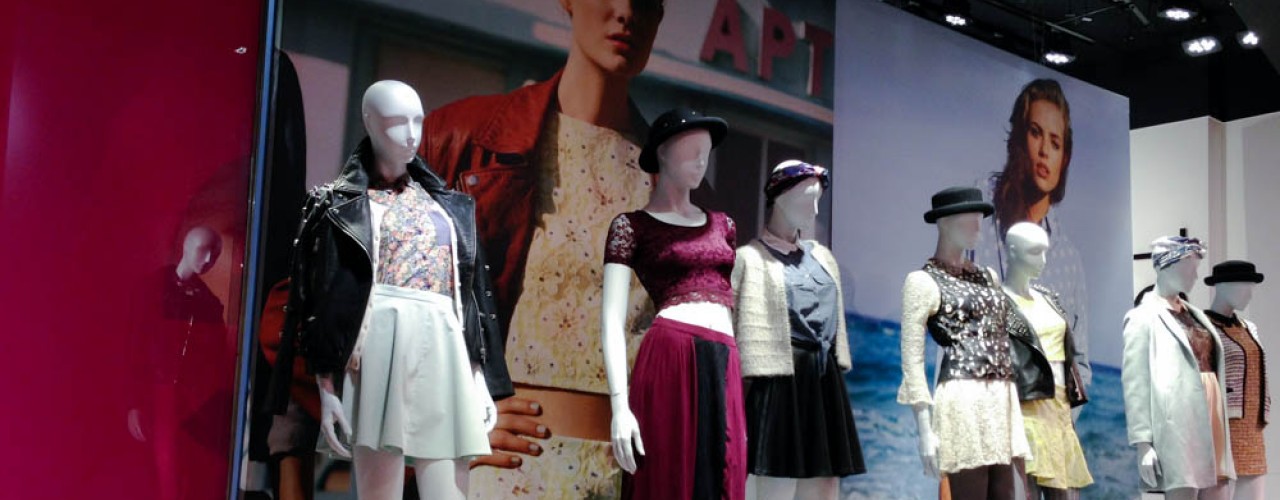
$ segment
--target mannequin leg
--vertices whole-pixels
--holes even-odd
[[[1255,475],[1251,476],[1242,476],[1235,481],[1234,486],[1234,494],[1233,498],[1236,500],[1263,500],[1265,497],[1265,475]]]
[[[403,456],[398,454],[375,450],[361,446],[356,446],[353,455],[353,464],[356,477],[356,487],[359,500],[398,500],[403,497],[405,460]]]
[[[954,472],[947,474],[947,481],[949,486],[950,496],[954,500],[986,500],[988,487],[988,472],[989,466],[983,466]]]
[[[1164,493],[1166,500],[1197,500],[1199,490],[1192,488],[1176,488],[1174,489],[1166,490]]]
[[[801,499],[836,500],[839,495],[839,478],[835,477],[819,477],[815,478],[798,479],[798,484],[794,498]]]
[[[465,500],[468,494],[469,478],[469,467],[465,459],[440,460],[416,459],[413,464],[419,491],[419,498],[424,499],[457,500]]]
[[[1035,481],[1034,477],[1027,476],[1028,500],[1077,500],[1080,498],[1078,489],[1061,489],[1039,486]]]
[[[1016,469],[1014,465],[996,465],[988,466],[989,472],[989,476],[987,494],[987,498],[991,500],[1004,499],[1013,500],[1016,498],[1015,489],[1015,473]]]
[[[958,500],[1013,500],[1015,496],[1014,489],[1014,478],[1015,470],[1014,465],[991,465],[967,469],[948,474],[951,498]]]
[[[746,498],[750,500],[797,499],[797,479],[763,476],[751,474],[747,478],[746,491]]]

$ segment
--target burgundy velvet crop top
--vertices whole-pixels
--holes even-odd
[[[604,262],[622,264],[633,269],[658,310],[681,303],[706,302],[720,304],[732,309],[734,305],[734,296],[730,280],[735,260],[736,228],[731,218],[721,212],[706,210],[706,221],[702,226],[693,227],[668,224],[641,210],[616,215],[609,227]]]

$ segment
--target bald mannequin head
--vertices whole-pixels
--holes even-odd
[[[371,85],[364,94],[361,105],[363,123],[370,138],[378,168],[385,178],[394,179],[404,174],[406,164],[412,161],[421,142],[424,111],[418,94],[406,84],[392,80],[382,80]]]
[[[1039,277],[1046,264],[1046,254],[1049,247],[1049,241],[1047,233],[1037,224],[1026,222],[1022,222],[1014,225],[1007,231],[1005,239],[1008,271],[1009,275],[1022,274],[1029,280]]]
[[[216,262],[220,255],[222,248],[222,238],[214,231],[208,227],[199,226],[189,230],[184,238],[182,258],[177,266],[176,272],[181,279],[187,279],[194,275],[207,273]]]

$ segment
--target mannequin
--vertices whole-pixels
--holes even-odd
[[[694,206],[688,196],[703,180],[710,153],[728,131],[724,120],[677,108],[658,117],[641,154],[640,167],[657,175],[655,188],[645,209],[618,215],[611,224],[606,248],[602,321],[602,340],[612,408],[611,437],[617,462],[629,474],[624,481],[624,497],[643,499],[699,498],[743,499],[746,440],[737,349],[733,339],[731,274],[736,230],[728,216]],[[646,333],[635,362],[633,390],[628,394],[624,329],[631,275],[634,271],[655,302],[658,317]]]
[[[994,211],[976,188],[954,187],[940,191],[932,197],[932,209],[924,215],[927,223],[937,223],[938,239],[935,254],[923,269],[908,274],[903,290],[902,351],[903,382],[898,392],[897,402],[913,407],[919,432],[919,451],[926,475],[946,474],[952,498],[1011,499],[1015,494],[1015,459],[1030,456],[1012,377],[1008,335],[1004,328],[1008,308],[992,269],[980,270],[963,255],[977,244],[982,219]],[[926,329],[943,348],[936,394],[931,396],[924,375],[924,337]]]
[[[1215,265],[1212,274],[1204,279],[1204,284],[1215,287],[1212,308],[1204,312],[1219,332],[1226,365],[1225,385],[1231,448],[1237,476],[1233,489],[1233,498],[1240,500],[1260,500],[1265,498],[1266,452],[1263,431],[1268,421],[1270,399],[1265,360],[1266,355],[1258,337],[1257,325],[1238,316],[1237,312],[1246,308],[1252,299],[1253,290],[1265,277],[1257,272],[1253,264],[1245,261],[1231,260]]]
[[[1086,400],[1078,363],[1089,363],[1075,352],[1072,332],[1056,294],[1045,288],[1031,283],[1044,269],[1050,244],[1049,235],[1038,224],[1023,222],[1012,225],[1005,238],[1007,260],[1006,279],[1003,287],[1011,313],[1008,324],[1016,379],[1027,438],[1033,455],[1026,463],[1028,497],[1036,499],[1079,499],[1079,489],[1093,483],[1072,420],[1072,408],[1084,404]]]
[[[748,464],[747,498],[754,499],[836,499],[839,493],[839,477],[866,472],[842,372],[851,368],[838,266],[827,248],[802,236],[812,233],[818,211],[818,201],[830,180],[825,168],[790,159],[774,167],[765,189],[768,217],[762,237],[738,249],[732,281],[735,294],[735,329],[741,352],[747,412]]]
[[[293,284],[284,335],[291,335],[299,316],[308,318],[300,327],[301,344],[320,391],[322,447],[341,457],[352,458],[360,499],[397,499],[402,496],[405,462],[413,465],[421,498],[463,499],[467,495],[469,458],[491,453],[486,435],[495,422],[496,409],[489,393],[510,394],[492,300],[479,299],[491,296],[482,250],[474,246],[474,203],[468,196],[449,191],[415,154],[421,138],[423,112],[420,99],[411,87],[397,81],[379,81],[368,88],[362,102],[362,119],[369,137],[354,152],[336,182],[312,191],[295,251]],[[292,353],[280,353],[283,366],[291,366]],[[293,346],[292,338],[284,338],[282,346]],[[334,380],[343,382],[339,394]]]
[[[1157,274],[1154,292],[1146,295],[1141,304],[1128,312],[1125,317],[1122,379],[1129,441],[1138,451],[1140,476],[1146,485],[1163,491],[1168,499],[1213,498],[1230,498],[1229,480],[1235,477],[1223,398],[1227,391],[1222,383],[1224,364],[1222,345],[1205,315],[1177,295],[1191,291],[1196,278],[1197,267],[1205,251],[1197,239],[1175,236],[1160,238],[1153,242],[1152,258]]]

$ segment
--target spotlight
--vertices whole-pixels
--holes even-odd
[[[1059,52],[1050,51],[1045,53],[1043,57],[1045,61],[1051,64],[1061,66],[1074,61],[1075,57],[1071,55]]]
[[[1071,48],[1071,43],[1064,34],[1056,30],[1050,29],[1045,38],[1045,50],[1042,56],[1045,62],[1055,65],[1060,66],[1070,63],[1077,58]]]
[[[1157,9],[1157,15],[1167,20],[1177,22],[1185,22],[1195,17],[1198,13],[1196,6],[1186,1],[1166,1]]]
[[[955,27],[963,27],[967,25],[971,22],[970,13],[970,5],[968,0],[943,0],[943,13],[945,22]]]
[[[1202,56],[1218,52],[1222,48],[1220,43],[1214,36],[1206,36],[1195,39],[1184,41],[1182,45],[1185,53],[1191,56]]]
[[[1251,48],[1256,48],[1260,42],[1258,35],[1252,31],[1243,31],[1237,34],[1237,40],[1242,47]]]

